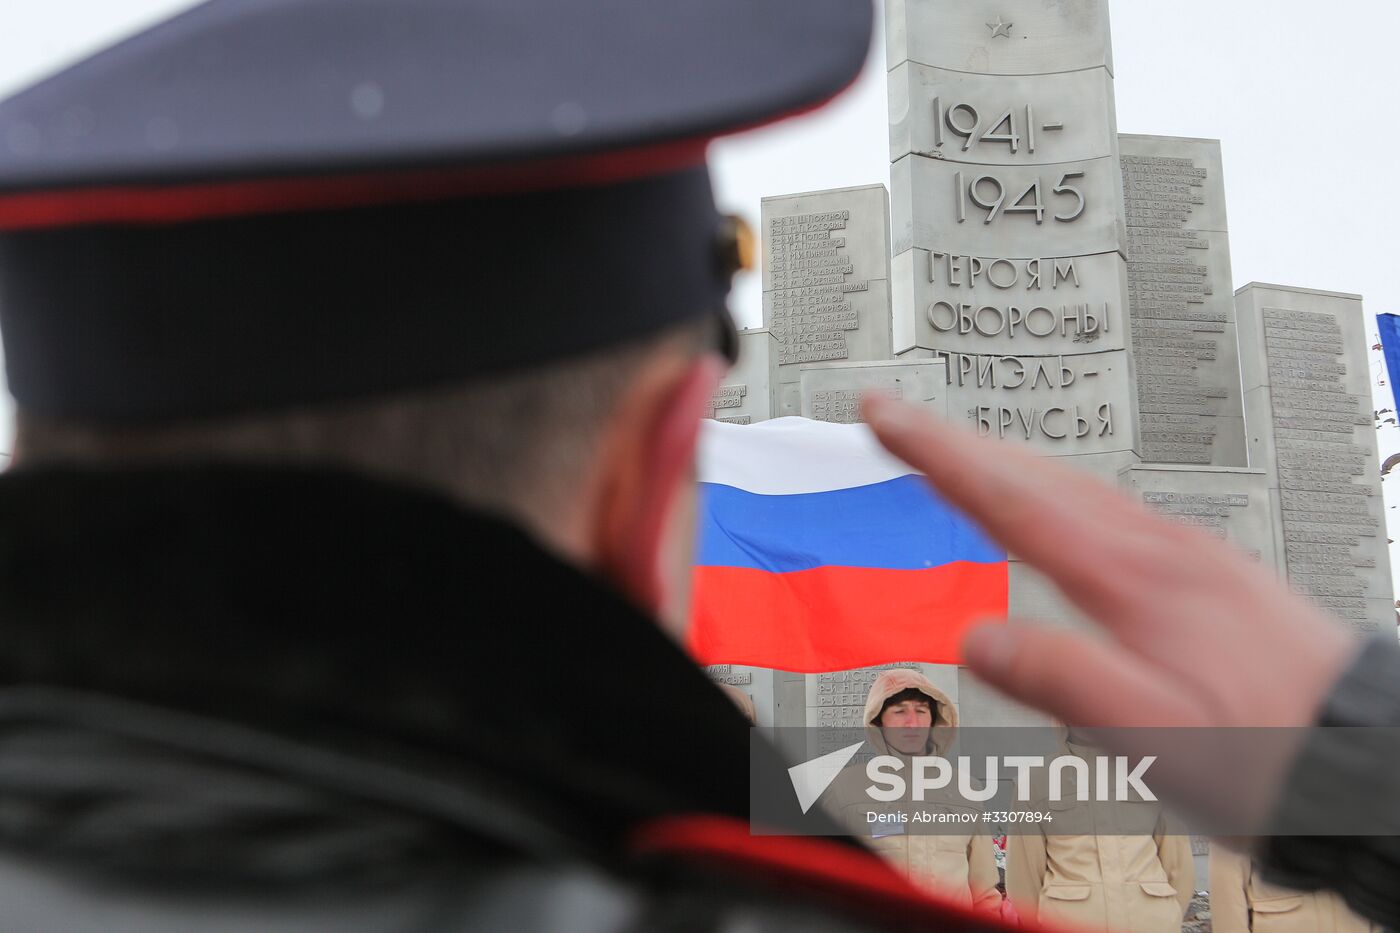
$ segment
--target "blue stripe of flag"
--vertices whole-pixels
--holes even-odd
[[[713,483],[701,483],[700,538],[697,565],[743,567],[779,573],[833,566],[914,570],[939,566],[957,561],[996,563],[1006,561],[1006,554],[963,515],[934,495],[921,477],[910,475],[875,484],[831,491],[786,495],[763,495]]]
[[[1396,410],[1400,412],[1400,318],[1392,314],[1377,314],[1378,330],[1393,397],[1396,401]]]

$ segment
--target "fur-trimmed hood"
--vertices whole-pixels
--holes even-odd
[[[936,687],[919,671],[907,668],[896,668],[882,672],[876,679],[867,695],[864,712],[864,721],[867,725],[871,744],[882,754],[890,753],[882,732],[876,721],[886,700],[903,690],[914,688],[928,696],[932,705],[934,730],[930,733],[928,751],[931,755],[949,743],[940,740],[940,732],[944,735],[958,726],[958,713],[955,705],[948,695]]]

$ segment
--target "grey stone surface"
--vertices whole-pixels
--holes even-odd
[[[1127,291],[1126,266],[1117,252],[1079,256],[1014,259],[976,254],[911,249],[898,254],[892,262],[892,336],[894,352],[903,353],[914,347],[970,354],[1054,354],[1126,349],[1129,330],[1124,297]]]
[[[1118,350],[1097,353],[1038,356],[950,355],[949,411],[954,420],[966,420],[980,435],[1029,443],[1037,452],[1058,456],[1080,456],[1134,451],[1133,387],[1127,351]]]
[[[1036,571],[1012,554],[1008,570],[1008,614],[1010,618],[1071,630],[1090,631],[1093,627],[1086,617],[1064,599],[1055,587]],[[1048,725],[1052,722],[1046,715],[1015,702],[996,692],[963,668],[959,668],[959,685],[960,713],[963,724],[979,726],[1009,726]]]
[[[947,418],[949,393],[945,364],[940,360],[902,360],[805,366],[801,369],[801,416],[833,423],[855,423],[860,421],[858,403],[860,396],[868,391],[878,391],[925,408],[942,418]]]
[[[964,668],[958,669],[960,724],[972,726],[1004,726],[1008,727],[1053,725],[1052,720],[1044,714],[1015,702],[991,688]]]
[[[1044,453],[1095,458],[1116,468],[1136,458],[1136,387],[1128,346],[1126,230],[1109,54],[1106,2],[905,0],[887,3],[892,171],[892,347],[896,353],[942,358],[949,363],[950,416],[987,434],[1026,441]]]
[[[884,186],[876,185],[764,198],[762,203],[763,323],[775,339],[777,375],[773,396],[774,416],[799,413],[801,400],[796,385],[801,365],[822,361],[887,359],[890,355],[889,202]]]
[[[1120,174],[1117,157],[1053,164],[1030,161],[1012,166],[972,166],[909,154],[891,165],[893,242],[896,253],[912,248],[1005,258],[1078,255],[1125,250]],[[990,88],[986,96],[1001,98],[1003,94]]]
[[[773,416],[772,392],[778,381],[776,377],[778,353],[774,336],[765,327],[739,332],[739,359],[726,375],[715,395],[709,416],[724,422],[746,424],[764,421]]]
[[[891,195],[878,186],[789,195],[763,201],[764,329],[745,333],[742,361],[717,398],[715,413],[749,412],[754,420],[793,414],[837,422],[855,421],[862,391],[885,390],[989,435],[1067,459],[1175,520],[1226,538],[1360,631],[1393,630],[1394,615],[1367,378],[1364,319],[1358,296],[1255,284],[1233,294],[1219,143],[1213,140],[1117,135],[1106,0],[886,0],[889,53]],[[778,725],[855,725],[869,676],[775,674],[768,706]],[[1045,579],[1012,554],[1008,571],[1010,616],[1085,631],[1091,626]],[[958,668],[923,666],[959,704],[964,724],[1041,724],[1045,717],[1001,697]],[[1052,191],[1064,175],[1084,198]]]
[[[1149,508],[1179,523],[1192,526],[1230,542],[1251,557],[1272,569],[1279,569],[1275,530],[1276,520],[1267,472],[1261,469],[1200,466],[1190,467],[1145,464],[1130,466],[1119,475],[1122,486]]]
[[[1112,69],[1108,0],[885,0],[887,63],[891,69],[905,60],[977,74],[1008,75],[1046,74],[1102,67]]]
[[[1099,159],[1113,155],[1112,129],[1101,118],[1112,107],[1112,78],[1103,68],[1006,78],[998,81],[1000,97],[986,95],[983,75],[907,62],[892,67],[888,76],[891,163],[911,154],[968,165],[1018,165],[1030,158],[1049,164]]]
[[[1289,582],[1360,634],[1394,630],[1394,609],[1366,355],[1365,318],[1359,295],[1251,283],[1235,294],[1242,346],[1246,355],[1244,392],[1251,462],[1265,469],[1279,512],[1276,541]]]
[[[1221,159],[1218,140],[1125,135],[1119,137],[1128,230],[1128,281],[1141,427],[1141,455],[1145,461],[1241,466],[1247,464]]]
[[[776,716],[775,676],[779,673],[769,669],[733,664],[710,665],[704,670],[713,683],[733,686],[747,694],[754,703],[756,721],[760,724],[773,724]]]

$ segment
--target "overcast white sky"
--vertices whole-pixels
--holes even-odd
[[[1395,169],[1400,160],[1400,3],[1383,0],[1111,0],[1119,131],[1222,139],[1234,284],[1261,281],[1363,294],[1368,313],[1400,312],[1400,176]],[[757,221],[761,196],[889,181],[883,47],[877,40],[864,76],[841,100],[821,113],[714,145],[712,156],[720,205]],[[114,39],[194,3],[189,0],[0,0],[0,97]],[[757,325],[761,316],[756,275],[740,284],[735,308],[742,325]],[[1393,407],[1378,356],[1372,354],[1377,407]],[[1400,517],[1400,479],[1387,482],[1387,515]],[[1400,449],[1400,430],[1388,426],[1381,435],[1382,456]],[[0,410],[0,450],[8,450],[9,412]]]

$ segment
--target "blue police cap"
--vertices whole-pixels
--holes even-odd
[[[734,227],[715,210],[703,153],[709,140],[819,106],[855,79],[870,41],[871,10],[867,0],[212,0],[77,64],[0,103],[0,319],[11,391],[25,410],[53,418],[100,421],[205,418],[447,385],[619,345],[704,316],[723,315],[738,252]]]

